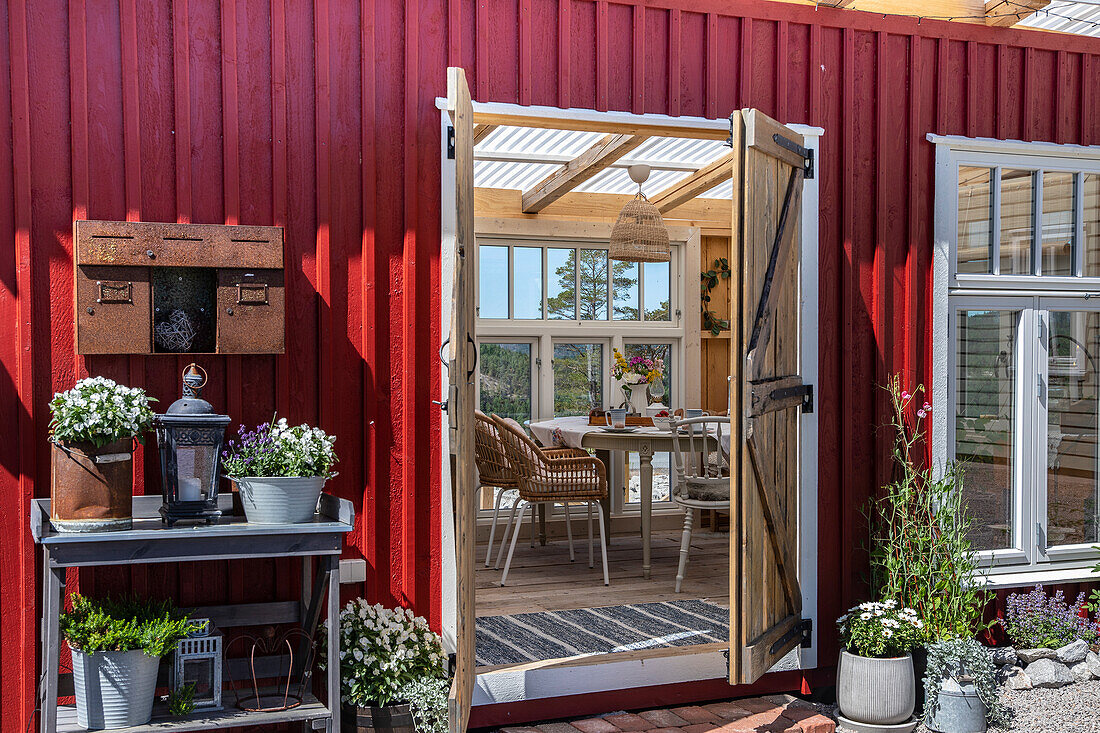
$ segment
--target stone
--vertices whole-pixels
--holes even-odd
[[[605,716],[604,719],[620,730],[629,732],[650,730],[654,727],[650,722],[637,715],[629,713],[621,713]]]
[[[1084,641],[1079,639],[1056,650],[1057,659],[1064,664],[1071,666],[1083,661],[1089,651],[1088,644]]]
[[[1074,682],[1073,675],[1065,664],[1052,659],[1040,659],[1026,666],[1025,671],[1031,681],[1033,687],[1054,688],[1059,688]]]
[[[999,647],[992,650],[991,658],[994,663],[999,666],[1014,666],[1018,665],[1018,656],[1015,649],[1010,646],[1005,647]]]
[[[689,724],[684,719],[668,710],[650,710],[639,713],[639,716],[652,723],[657,728],[679,727]]]
[[[1072,666],[1070,670],[1076,682],[1086,682],[1092,679],[1092,674],[1086,662],[1082,661]]]
[[[671,711],[682,718],[690,724],[707,723],[715,722],[719,719],[717,715],[699,706],[688,706],[684,707],[671,708]]]
[[[1095,678],[1100,678],[1100,656],[1091,651],[1086,655],[1085,662],[1088,666],[1091,673]]]
[[[1032,689],[1032,682],[1028,674],[1019,666],[1001,668],[1006,671],[1002,682],[1008,690],[1021,690]]]
[[[620,729],[612,723],[602,718],[591,718],[582,720],[572,721],[572,725],[583,733],[620,733]]]
[[[1057,655],[1056,651],[1052,649],[1042,648],[1037,648],[1033,649],[1017,649],[1018,660],[1026,665],[1042,659],[1056,659]]]

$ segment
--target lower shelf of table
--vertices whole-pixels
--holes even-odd
[[[154,708],[154,715],[150,723],[121,729],[113,729],[115,733],[151,733],[163,731],[183,732],[209,730],[213,728],[228,728],[239,726],[267,725],[286,722],[315,721],[314,729],[319,722],[321,729],[330,717],[329,709],[314,696],[307,694],[300,706],[289,710],[276,712],[249,712],[240,710],[233,706],[232,700],[226,701],[226,707],[220,711],[198,712],[182,717],[167,717]],[[86,729],[78,725],[75,706],[58,706],[56,730],[60,733],[84,733]]]

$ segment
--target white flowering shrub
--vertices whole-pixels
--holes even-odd
[[[432,631],[423,617],[415,616],[411,610],[402,608],[388,609],[379,604],[370,605],[362,598],[348,603],[340,614],[340,631],[341,699],[343,703],[358,707],[381,706],[411,702],[400,697],[411,682],[445,678],[445,657],[440,636]]]
[[[68,391],[56,393],[49,404],[51,414],[50,429],[53,440],[59,442],[91,442],[98,448],[119,440],[136,438],[143,443],[143,434],[151,424],[153,413],[150,407],[151,400],[141,388],[130,388],[103,377],[93,377],[80,380]]]
[[[865,657],[889,658],[903,656],[926,639],[924,625],[913,608],[899,608],[899,604],[892,599],[880,602],[865,602],[851,609],[837,620],[840,642],[851,653]]]
[[[233,478],[258,477],[311,477],[322,476],[329,478],[335,475],[331,470],[337,459],[334,449],[335,437],[327,434],[319,428],[313,428],[305,424],[290,427],[284,417],[258,426],[253,431],[247,431],[243,425],[238,429],[238,438],[229,441],[222,455],[224,473]]]

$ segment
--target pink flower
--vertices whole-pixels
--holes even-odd
[[[932,406],[927,402],[925,402],[922,409],[926,412],[931,412],[932,410]]]
[[[917,416],[922,419],[926,417],[927,412],[923,409],[919,409],[917,412]]]
[[[901,395],[901,399],[903,403],[909,401],[913,396],[907,391],[902,391]]]

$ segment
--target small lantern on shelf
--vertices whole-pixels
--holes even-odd
[[[164,415],[155,415],[154,424],[160,455],[163,502],[160,512],[164,523],[170,526],[180,520],[198,520],[213,525],[222,514],[218,508],[218,487],[220,458],[225,429],[230,421],[229,416],[217,414],[210,403],[201,398],[201,391],[207,381],[207,372],[193,362],[183,372],[182,397],[171,405]]]
[[[193,686],[188,693],[195,710],[222,710],[223,665],[222,654],[222,633],[214,628],[209,619],[192,619],[192,633],[177,643],[173,661],[170,671],[170,687],[173,696],[179,696],[188,686]]]

